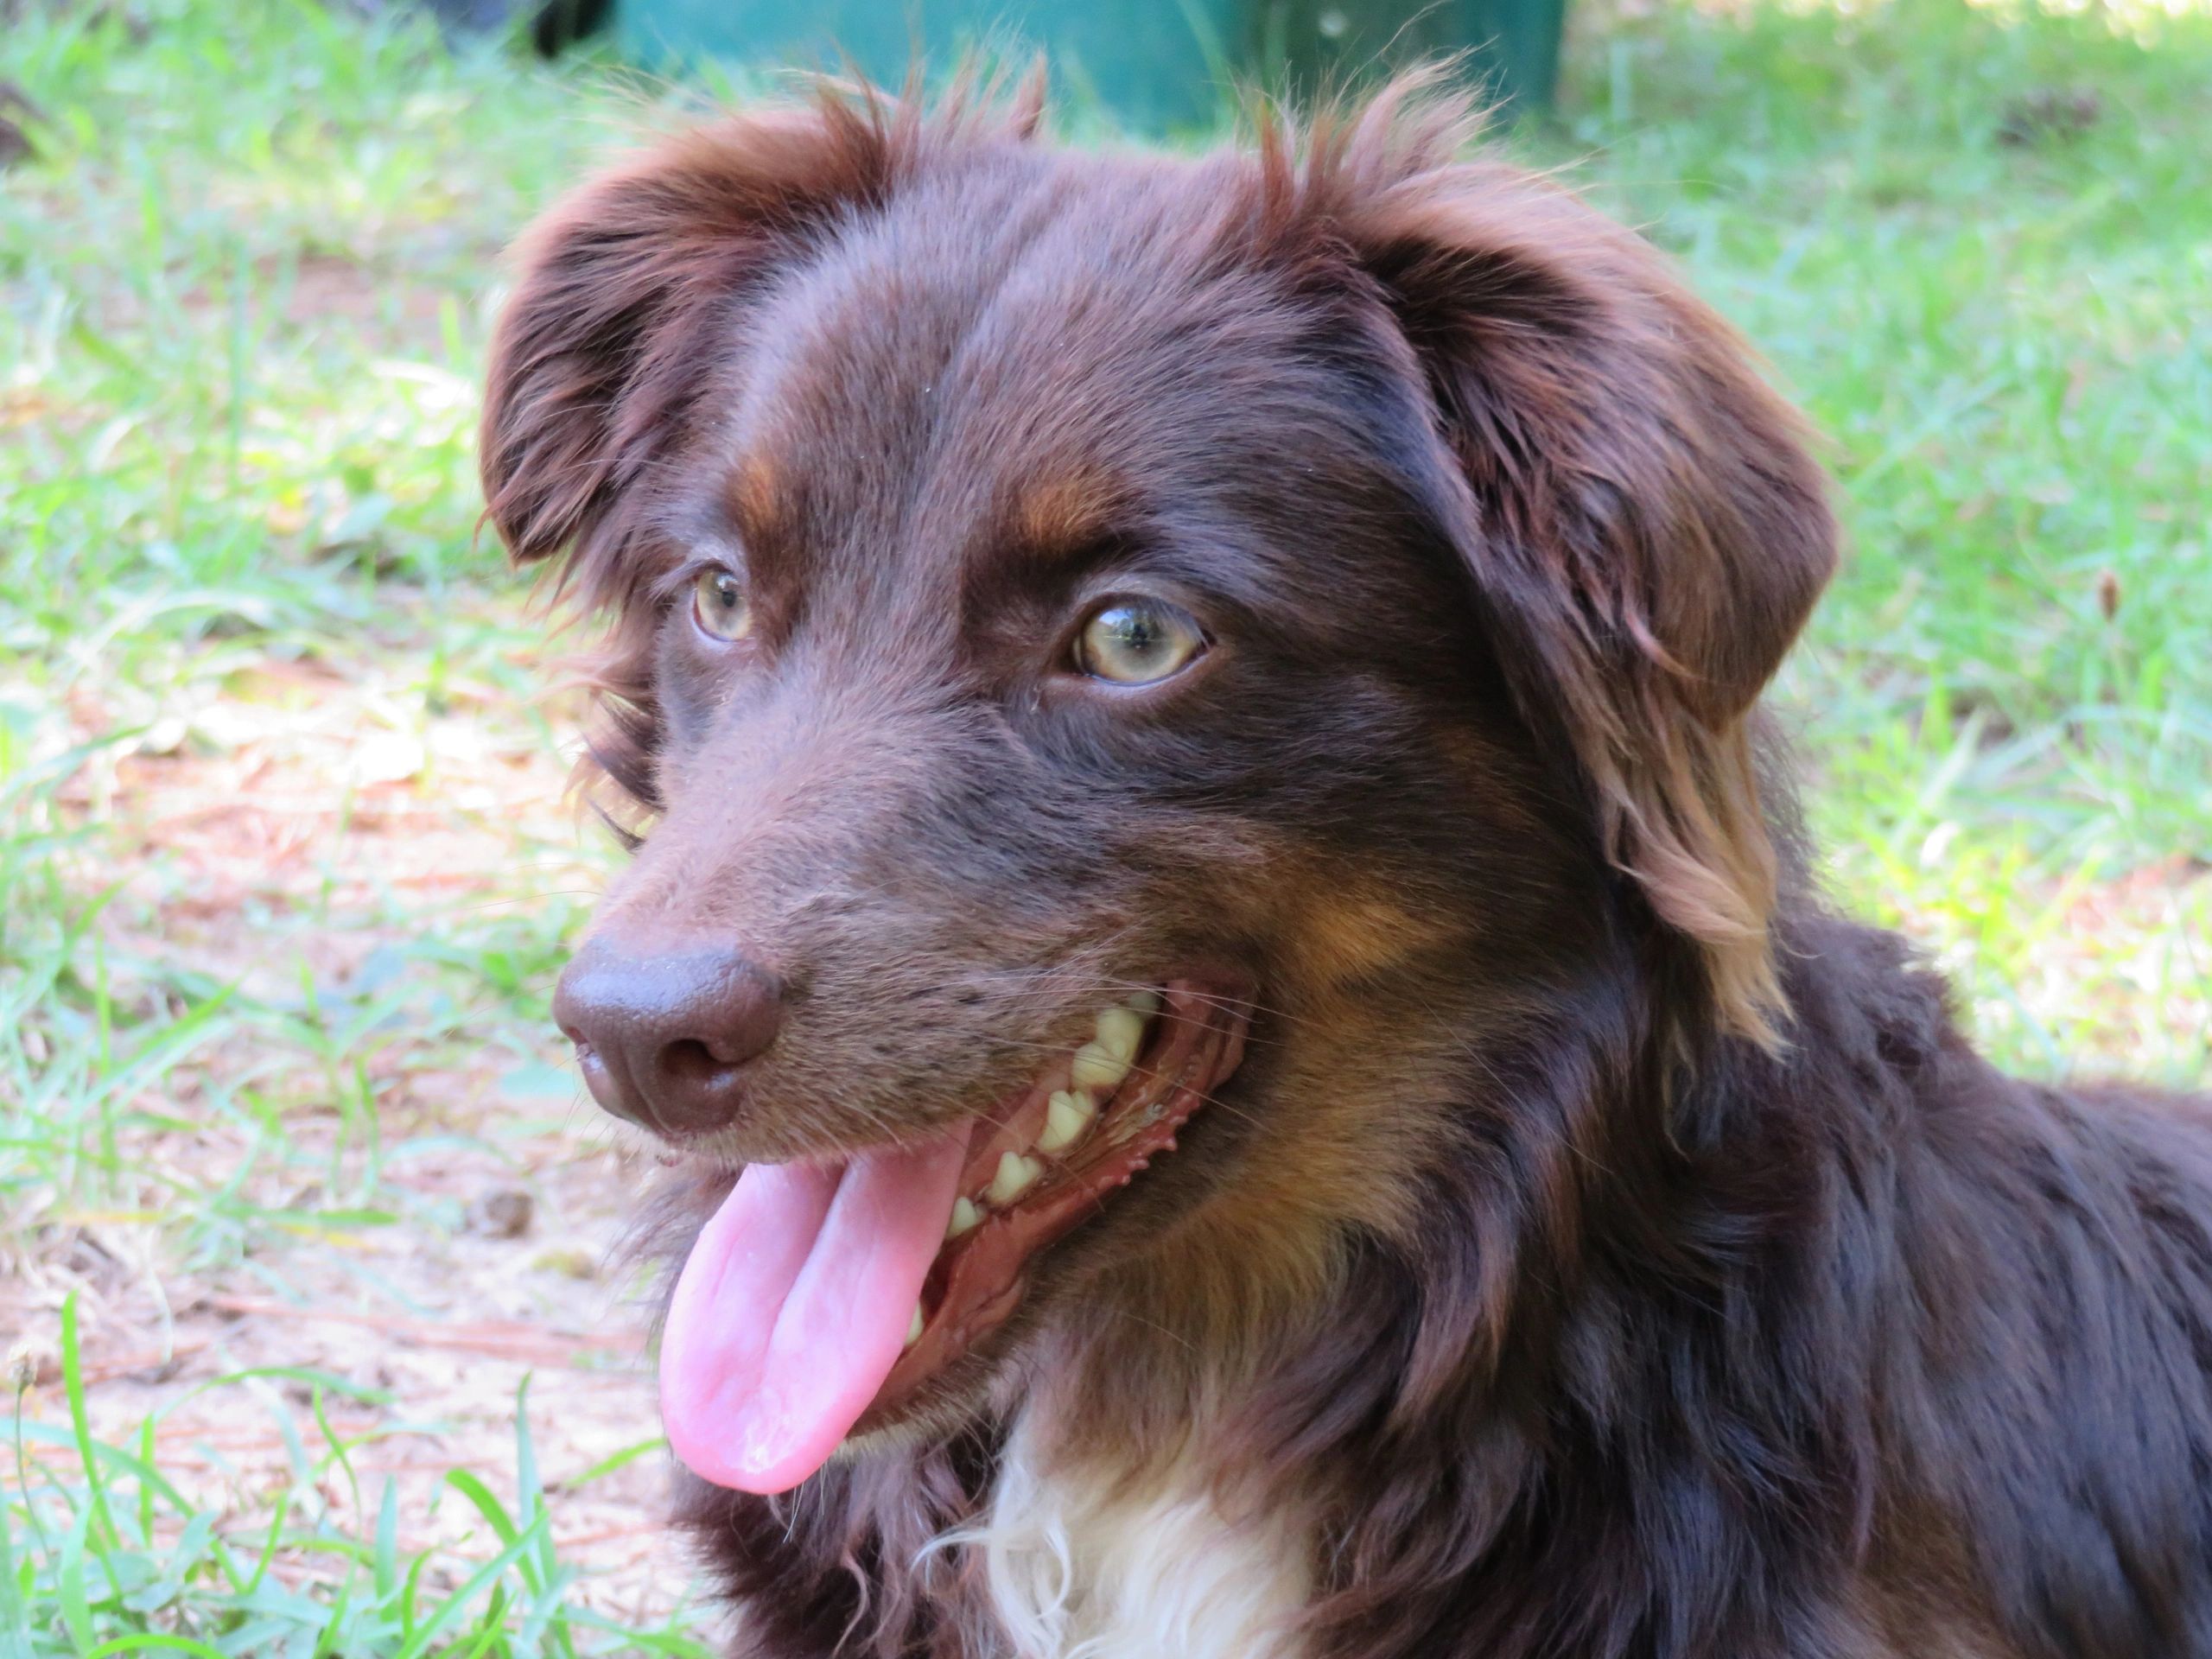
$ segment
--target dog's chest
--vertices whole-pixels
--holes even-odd
[[[1172,1477],[1124,1491],[1109,1476],[1044,1469],[1019,1434],[1003,1463],[984,1524],[967,1535],[967,1548],[982,1552],[988,1568],[988,1611],[1003,1651],[1020,1659],[1297,1659],[1303,1649],[1290,1629],[1309,1592],[1304,1540],[1280,1522],[1231,1524],[1196,1480]]]

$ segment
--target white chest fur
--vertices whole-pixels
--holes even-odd
[[[1027,1436],[1017,1431],[1007,1451],[984,1524],[961,1535],[959,1546],[982,1553],[988,1569],[991,1605],[1007,1652],[1022,1659],[1298,1659],[1300,1648],[1289,1626],[1309,1592],[1304,1542],[1285,1527],[1231,1524],[1196,1481],[1170,1478],[1123,1490],[1108,1476],[1041,1468]]]

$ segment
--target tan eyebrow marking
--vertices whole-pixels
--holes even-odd
[[[725,493],[728,507],[742,538],[749,542],[762,542],[773,536],[784,522],[786,508],[782,477],[773,462],[758,453],[744,457],[730,476]]]
[[[1125,504],[1125,492],[1110,478],[1093,472],[1057,474],[1022,487],[1012,512],[1010,527],[1018,543],[1047,556],[1077,552],[1098,542],[1112,531]]]

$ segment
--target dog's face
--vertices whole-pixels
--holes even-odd
[[[601,1103],[739,1179],[692,1248],[664,1335],[663,1402],[679,1453],[710,1479],[768,1491],[803,1479],[846,1436],[969,1409],[1033,1341],[1122,1319],[1246,1354],[1320,1281],[1351,1231],[1410,1232],[1424,1163],[1465,1146],[1468,1057],[1618,954],[1670,939],[1700,965],[1721,1015],[1756,1032],[1767,1003],[1762,925],[1770,879],[1739,722],[1827,570],[1827,524],[1792,429],[1713,323],[1624,235],[1511,175],[1443,165],[1449,124],[1382,109],[1300,178],[1283,159],[1104,160],[1057,154],[1009,130],[830,105],[696,133],[583,192],[538,232],[496,351],[484,458],[494,520],[523,557],[569,548],[588,595],[616,612],[607,766],[652,817],[556,1003]]]

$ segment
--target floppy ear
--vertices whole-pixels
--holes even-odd
[[[588,598],[599,604],[625,597],[605,585],[621,535],[606,540],[615,504],[684,437],[734,320],[771,273],[841,210],[882,202],[928,147],[1031,138],[1042,121],[1046,82],[1041,62],[1018,78],[963,67],[935,105],[818,79],[811,103],[730,118],[681,133],[577,189],[536,222],[518,248],[519,281],[494,334],[480,438],[480,466],[489,518],[517,560],[537,560],[573,546]]]
[[[718,353],[714,349],[747,299],[807,229],[841,203],[873,197],[887,187],[892,143],[880,104],[854,105],[825,97],[815,105],[728,119],[679,135],[576,190],[532,226],[518,248],[519,281],[494,334],[480,443],[487,515],[518,561],[538,560],[574,546],[582,582],[594,603],[625,598],[613,563],[624,537],[613,511],[656,461],[682,442]]]
[[[1783,1007],[1767,933],[1777,890],[1776,852],[1761,806],[1748,715],[1835,567],[1837,535],[1801,421],[1760,379],[1735,333],[1685,289],[1651,247],[1564,194],[1506,167],[1450,160],[1468,131],[1463,109],[1386,98],[1349,128],[1317,137],[1312,165],[1334,175],[1332,219],[1382,293],[1426,378],[1441,436],[1472,498],[1465,553],[1498,624],[1509,678],[1531,715],[1557,722],[1594,786],[1608,855],[1638,882],[1657,916],[1700,946],[1719,1014],[1732,1029],[1770,1043]]]

